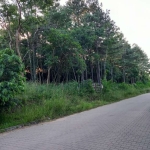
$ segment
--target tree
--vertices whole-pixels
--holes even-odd
[[[54,0],[48,0],[44,1],[38,0],[26,0],[28,1],[22,0],[4,0],[0,2],[1,7],[0,10],[0,26],[8,33],[7,38],[9,38],[9,47],[10,49],[14,49],[16,53],[20,58],[23,62],[26,57],[28,53],[29,54],[29,58],[28,59],[30,63],[29,65],[30,67],[30,71],[32,76],[32,80],[35,81],[36,79],[36,50],[37,44],[36,40],[39,33],[39,28],[41,27],[41,23],[43,20],[41,16],[43,16],[46,11],[48,11],[53,2],[57,2]],[[22,39],[27,39],[28,45],[28,50],[25,52],[21,50],[26,48],[22,48]]]
[[[20,59],[17,55],[15,55],[13,51],[9,49],[3,49],[5,50],[0,50],[0,106],[4,106],[7,102],[8,103],[14,99],[15,94],[20,92],[23,91],[24,85],[24,81],[23,72],[24,68],[22,63]]]
[[[43,45],[44,53],[42,54],[44,57],[44,61],[49,70],[48,75],[49,78],[50,76],[50,69],[53,68],[53,70],[56,70],[54,74],[55,74],[54,81],[56,78],[56,81],[60,81],[60,78],[64,75],[65,80],[68,80],[68,74],[72,72],[75,80],[77,80],[77,75],[81,75],[81,73],[84,69],[85,71],[85,63],[83,59],[82,58],[82,49],[80,45],[70,34],[63,30],[61,30],[51,29],[49,33],[45,33],[46,39],[45,43],[43,43]],[[49,81],[49,79],[46,80]]]
[[[21,58],[24,64],[29,71],[32,82],[37,81],[37,77],[40,76],[40,81],[47,80],[47,84],[51,81],[57,82],[73,80],[82,81],[86,79],[91,79],[95,82],[98,82],[101,86],[101,80],[103,79],[107,81],[110,80],[117,82],[128,82],[133,83],[137,81],[142,81],[147,78],[150,66],[148,57],[141,49],[138,45],[131,46],[126,40],[120,30],[115,23],[110,17],[110,10],[103,11],[102,3],[100,4],[98,0],[68,0],[65,6],[60,6],[58,0],[49,0],[45,1],[37,0],[4,0],[0,2],[1,7],[0,10],[0,49],[4,49],[8,47],[15,50],[15,53]]]

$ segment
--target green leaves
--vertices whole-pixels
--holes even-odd
[[[84,62],[80,56],[81,54],[82,56],[82,49],[80,45],[69,33],[65,33],[64,30],[51,29],[50,33],[45,33],[46,39],[47,39],[47,43],[44,43],[44,51],[45,59],[44,61],[46,66],[50,66],[53,67],[58,66],[59,69],[60,67],[60,72],[62,72],[64,73],[69,70],[72,70],[72,67],[77,67],[80,71],[80,69],[83,70],[85,65],[84,66]]]
[[[0,105],[5,105],[8,101],[12,100],[12,99],[16,93],[18,93],[22,91],[24,86],[24,82],[23,71],[24,68],[22,63],[19,57],[14,54],[12,50],[8,49],[4,49],[6,50],[0,50]]]
[[[149,60],[145,54],[138,45],[131,46],[125,39],[123,34],[110,17],[110,11],[108,10],[104,11],[98,0],[68,0],[65,6],[60,6],[58,1],[48,0],[44,1],[38,0],[19,0],[17,4],[13,0],[11,4],[8,0],[0,1],[1,6],[0,11],[0,18],[4,23],[5,27],[0,32],[0,45],[2,49],[8,47],[15,50],[22,59],[25,65],[28,69],[28,74],[30,74],[33,81],[38,80],[42,82],[46,78],[56,82],[67,81],[77,79],[80,81],[91,78],[95,82],[100,82],[101,79],[110,80],[118,82],[131,82],[131,77],[134,82],[141,80],[147,76],[150,68]],[[21,69],[18,64],[22,64],[10,50],[5,50],[5,53],[0,52],[1,57],[0,72],[0,82],[3,81],[11,82],[12,76],[17,78],[17,74]],[[36,68],[40,68],[41,72],[36,73]],[[49,77],[45,76],[47,72],[49,72]]]

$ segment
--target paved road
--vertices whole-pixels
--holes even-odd
[[[101,107],[88,111],[77,114],[50,122],[43,123],[29,127],[12,131],[7,133],[0,134],[0,150],[150,150],[150,94],[146,94],[140,96],[109,105]]]

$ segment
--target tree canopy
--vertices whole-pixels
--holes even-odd
[[[104,10],[102,5],[96,0],[68,0],[65,6],[60,6],[59,1],[49,0],[44,1],[38,0],[27,1],[23,0],[4,0],[0,2],[1,7],[0,10],[0,49],[10,48],[14,50],[14,53],[18,55],[24,64],[26,71],[30,76],[29,80],[36,81],[44,81],[48,83],[53,82],[67,82],[72,80],[81,81],[88,79],[90,79],[101,84],[101,80],[111,80],[115,82],[120,82],[135,83],[139,81],[148,81],[150,65],[148,56],[144,52],[137,44],[130,45],[127,41],[117,25],[110,17],[110,10]]]

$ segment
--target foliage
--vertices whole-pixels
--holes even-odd
[[[58,1],[54,0],[41,1],[39,0],[27,1],[21,0],[17,2],[5,0],[0,2],[1,6],[0,11],[1,28],[0,33],[0,42],[1,48],[11,47],[9,49],[14,49],[17,54],[22,60],[24,64],[28,69],[31,76],[31,80],[35,82],[37,81],[47,80],[47,83],[54,82],[60,83],[61,82],[66,82],[74,80],[80,82],[89,79],[100,84],[102,79],[109,81],[109,80],[120,83],[124,82],[133,84],[140,81],[147,82],[148,80],[150,64],[147,56],[144,52],[138,45],[139,44],[130,45],[127,41],[117,25],[110,17],[110,10],[104,10],[102,5],[96,0],[81,1],[77,0],[68,0],[65,6],[60,6]],[[37,76],[37,69],[43,70],[45,71],[39,73],[48,72],[47,78],[39,79]]]
[[[83,94],[91,94],[95,92],[93,87],[92,84],[92,80],[85,80],[81,82],[81,87],[80,87],[82,91]]]
[[[18,56],[14,54],[14,52],[13,51],[9,49],[4,49],[6,50],[0,50],[0,106],[4,106],[5,105],[11,101],[12,101],[16,93],[23,91],[24,84],[23,71],[24,68],[22,63]]]
[[[8,0],[0,1],[0,49],[10,48],[14,50],[5,49],[0,51],[0,103],[1,107],[15,103],[8,111],[17,113],[21,113],[19,117],[14,116],[16,123],[24,123],[48,117],[55,118],[94,107],[99,105],[108,103],[148,91],[149,91],[149,74],[150,64],[148,56],[144,52],[141,47],[136,44],[130,45],[127,41],[117,25],[110,17],[110,10],[104,10],[102,4],[97,0],[68,0],[65,6],[60,6],[58,0],[46,0],[48,1],[34,0],[30,1],[20,0],[12,1]],[[34,82],[34,84],[26,83],[24,94],[22,95],[17,94],[23,90],[23,76],[24,69],[27,73],[26,76],[28,80]],[[93,90],[92,82],[104,87],[98,94]],[[45,83],[47,80],[47,85],[40,83]],[[20,59],[15,55],[16,53]],[[94,101],[101,99],[101,101]]]
[[[43,53],[46,57],[44,61],[45,62],[45,66],[49,66],[55,68],[53,67],[59,68],[58,71],[59,71],[58,74],[60,74],[70,72],[72,71],[72,68],[77,68],[76,71],[76,73],[78,73],[82,72],[85,68],[85,64],[81,57],[80,56],[82,53],[82,48],[78,42],[74,40],[72,36],[68,33],[64,32],[64,30],[60,30],[52,29],[51,30],[48,35],[46,32],[45,34],[47,40],[43,45],[44,49],[44,53]],[[51,41],[51,45],[50,43]]]
[[[103,81],[104,89],[99,93],[91,92],[91,86],[89,90],[87,85],[91,85],[91,81],[85,81],[84,83],[80,84],[76,82],[71,82],[64,84],[55,85],[55,84],[44,85],[29,83],[25,84],[25,89],[24,93],[15,95],[15,99],[19,100],[22,104],[21,106],[17,105],[0,113],[0,129],[3,129],[12,126],[16,125],[32,123],[33,121],[38,123],[40,121],[58,118],[63,116],[68,115],[90,109],[96,107],[104,105],[137,95],[148,92],[150,92],[150,81],[145,84],[139,82],[133,85],[122,83],[121,84],[110,82]],[[86,88],[86,93],[84,92]]]

